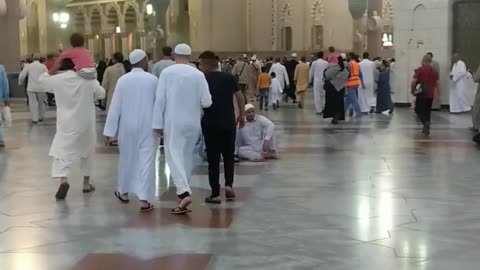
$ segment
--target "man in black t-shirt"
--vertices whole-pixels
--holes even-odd
[[[216,55],[210,51],[206,51],[199,56],[200,62],[199,67],[202,72],[204,72],[208,83],[213,102],[211,107],[204,109],[204,115],[202,119],[202,129],[205,141],[209,172],[209,181],[212,192],[211,196],[205,199],[206,203],[221,204],[220,194],[219,171],[221,156],[223,156],[225,176],[225,195],[227,200],[235,200],[235,194],[233,190],[234,172],[234,159],[236,132],[237,123],[242,128],[245,123],[245,118],[244,107],[245,101],[234,76],[225,72],[219,72],[217,64]],[[240,113],[236,120],[233,100],[235,94]]]

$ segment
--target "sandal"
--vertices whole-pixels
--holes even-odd
[[[228,202],[229,201],[234,201],[236,199],[236,195],[232,188],[226,188],[225,191],[225,196]]]
[[[3,142],[0,142],[0,148],[4,148],[5,146],[5,142],[1,141]]]
[[[123,204],[128,204],[130,202],[129,199],[123,199],[122,197],[122,193],[121,195],[118,191],[114,193],[118,200]]]
[[[86,194],[84,193],[90,193],[95,191],[95,189],[94,185],[90,183],[89,185],[89,189],[84,189],[83,188],[82,193]]]
[[[210,197],[205,198],[205,203],[210,204],[221,204],[221,199],[218,197],[214,197],[210,196]]]
[[[112,141],[108,143],[108,146],[113,147],[118,147],[118,141],[116,140],[114,141]]]
[[[154,209],[154,205],[153,205],[146,201],[143,201],[141,202],[145,202],[149,205],[146,207],[142,207],[140,208],[140,212],[144,212],[143,213],[152,211]]]
[[[55,197],[58,200],[64,200],[66,197],[70,186],[69,183],[65,182],[60,185],[56,194]]]
[[[191,212],[193,211],[186,208],[182,208],[179,206],[177,207],[176,208],[171,210],[171,214],[178,215],[183,215]]]
[[[192,212],[192,211],[187,208],[192,202],[191,197],[190,198],[189,196],[182,199],[179,204],[176,208],[171,210],[171,213],[175,215],[181,215],[186,214]],[[186,203],[184,202],[187,201]]]

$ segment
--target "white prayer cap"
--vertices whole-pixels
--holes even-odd
[[[134,65],[138,63],[147,57],[147,55],[144,51],[139,49],[136,49],[130,53],[129,58],[131,64]]]
[[[255,55],[253,55],[251,59],[251,60],[256,61],[257,60],[257,56]]]
[[[243,54],[243,58],[246,59],[248,58],[248,55],[247,54]]]
[[[297,57],[297,53],[293,53],[292,52],[291,57],[296,58]]]
[[[254,105],[249,103],[250,104],[246,104],[245,107],[245,111],[248,111],[256,108],[255,107]]]
[[[192,52],[191,47],[188,45],[184,43],[180,44],[179,44],[176,46],[174,51],[176,55],[190,56]]]
[[[339,55],[343,58],[342,59],[346,60],[347,58],[347,57],[346,53],[342,53]]]

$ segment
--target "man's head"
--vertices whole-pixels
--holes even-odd
[[[122,53],[118,52],[117,52],[113,54],[112,58],[112,62],[116,64],[117,63],[123,63],[124,61],[124,57]]]
[[[432,52],[428,52],[427,55],[428,55],[433,59],[434,56]]]
[[[129,56],[130,64],[135,68],[140,68],[147,72],[148,69],[148,64],[149,60],[147,55],[143,50],[137,49],[133,51],[132,51]]]
[[[206,51],[199,55],[199,68],[202,72],[207,73],[215,71],[218,67],[217,66],[217,57],[214,52],[210,51]]]
[[[247,54],[243,54],[242,56],[242,60],[245,62],[246,62],[250,61],[248,59],[248,55]]]
[[[32,59],[35,61],[40,61],[41,59],[41,55],[39,53],[35,53],[34,55],[33,53]]]
[[[262,73],[266,73],[267,72],[267,68],[265,67],[261,67],[261,71]]]
[[[255,118],[255,109],[254,105],[250,104],[246,104],[245,107],[245,113],[246,119],[248,122],[252,122]]]
[[[172,56],[173,49],[171,47],[167,46],[166,46],[162,48],[162,53],[165,59],[166,58],[171,58]]]
[[[297,57],[297,53],[292,53],[291,56],[292,59],[296,59]]]
[[[369,53],[368,52],[364,52],[363,55],[363,59],[369,59],[370,57]]]
[[[75,65],[72,60],[71,58],[64,58],[61,62],[59,68],[60,71],[66,71],[73,70],[75,69]]]
[[[276,78],[276,74],[277,73],[273,72],[269,75],[273,78]]]
[[[422,60],[422,64],[425,65],[430,65],[432,62],[432,58],[431,56],[427,54],[427,55],[424,56]]]
[[[458,53],[454,53],[452,57],[452,61],[453,63],[457,63],[460,59],[460,54]]]
[[[189,59],[191,55],[192,51],[190,46],[184,43],[180,44],[178,44],[175,48],[174,52],[175,54],[174,58],[177,63],[189,63]]]
[[[318,59],[323,59],[324,57],[324,52],[323,51],[319,51],[319,53],[318,51],[316,55]]]
[[[72,47],[83,47],[84,45],[85,40],[83,35],[79,33],[75,33],[70,36],[70,43]]]
[[[330,46],[328,49],[330,53],[334,53],[336,49],[335,48],[334,46]]]
[[[306,63],[306,57],[304,56],[301,57],[301,62]]]
[[[276,57],[275,60],[276,63],[278,63],[282,60],[281,59],[280,57]]]

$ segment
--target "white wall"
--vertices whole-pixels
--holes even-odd
[[[420,65],[421,58],[428,52],[434,53],[434,59],[440,63],[441,75],[441,104],[448,104],[448,77],[450,66],[450,56],[451,38],[449,34],[451,17],[449,0],[403,0],[401,1],[393,1],[394,7],[394,25],[395,47],[395,57],[397,61],[395,71],[394,102],[412,102],[413,99],[409,93],[409,89],[414,69]],[[418,6],[423,4],[424,8]]]

